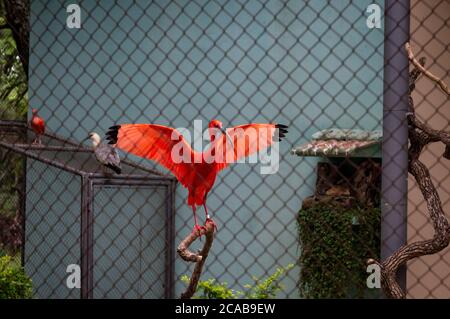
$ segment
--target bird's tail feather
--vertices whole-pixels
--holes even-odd
[[[120,167],[109,164],[105,166],[111,169],[117,174],[121,174],[121,169]]]

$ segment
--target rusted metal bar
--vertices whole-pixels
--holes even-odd
[[[175,286],[175,243],[176,232],[175,227],[175,194],[176,190],[177,182],[176,180],[172,180],[169,187],[168,193],[169,198],[167,202],[167,229],[166,233],[167,237],[166,241],[167,243],[167,271],[168,277],[166,280],[166,285],[165,290],[166,298],[174,298],[175,294],[174,286]]]
[[[92,153],[93,151],[94,150],[85,148],[77,147],[57,146],[42,145],[36,144],[25,144],[15,143],[14,145],[17,147],[22,148],[28,150],[52,151],[55,152],[85,152]]]
[[[0,128],[1,126],[8,127],[12,127],[10,126],[25,128],[27,127],[27,123],[25,121],[13,120],[0,120]]]
[[[90,181],[87,176],[81,176],[81,224],[80,234],[81,238],[80,245],[81,273],[81,286],[80,295],[81,299],[88,299],[92,291],[92,287],[90,287],[91,265],[90,255],[89,248],[91,246],[90,241],[90,226],[91,226],[89,222],[91,213],[90,211],[91,203]]]
[[[81,152],[92,153],[93,149],[85,147],[85,146],[70,139],[61,137],[51,132],[46,132],[43,136],[71,146],[58,145],[59,146],[18,143],[7,143],[3,142],[0,146],[3,146],[9,149],[27,156],[32,157],[32,158],[57,167],[63,169],[69,168],[69,166],[63,164],[63,166],[59,165],[54,165],[53,161],[37,154],[31,155],[30,153],[26,153],[23,151],[34,150],[61,152]],[[122,163],[137,169],[156,175],[175,180],[174,177],[143,165],[124,159],[123,158]],[[26,122],[20,121],[8,121],[0,120],[0,128],[12,128],[10,127],[20,128],[31,131],[33,130],[28,126]],[[76,172],[79,176],[82,172]],[[133,178],[133,176],[126,176],[129,178]],[[73,172],[72,170],[68,169],[68,171]],[[52,165],[47,161],[51,161]],[[73,166],[72,169],[76,170]]]
[[[149,181],[160,181],[164,183],[165,184],[170,179],[164,176],[143,175],[135,174],[110,174],[110,175],[102,173],[89,173],[85,174],[87,175],[91,178],[113,180],[128,180]]]
[[[25,156],[44,163],[49,165],[55,167],[59,168],[80,176],[83,174],[80,170],[55,160],[49,159],[40,155],[24,149],[22,148],[17,147],[13,144],[11,144],[0,141],[0,146],[23,155]]]

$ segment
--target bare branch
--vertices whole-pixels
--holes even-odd
[[[444,82],[436,77],[424,68],[425,59],[416,60],[408,43],[405,47],[408,53],[409,58],[415,68],[410,74],[410,83],[409,97],[410,107],[412,110],[408,117],[409,136],[410,146],[408,152],[409,161],[408,166],[409,173],[414,177],[419,188],[427,204],[427,208],[432,222],[435,233],[433,238],[426,240],[404,245],[382,262],[371,259],[368,260],[368,264],[377,264],[381,270],[381,281],[383,289],[387,297],[391,298],[402,299],[406,297],[406,293],[401,288],[396,279],[396,275],[400,266],[404,265],[407,261],[421,256],[434,254],[446,248],[450,243],[450,225],[443,210],[441,201],[438,193],[433,183],[428,169],[419,159],[422,152],[427,144],[435,142],[442,142],[446,147],[443,157],[450,159],[450,132],[435,130],[419,120],[414,114],[414,105],[411,94],[415,87],[415,82],[419,76],[419,72],[424,74],[439,85],[439,86],[445,93],[449,94],[448,89]]]
[[[425,134],[427,139],[426,144],[433,142],[441,142],[447,146],[450,146],[450,132],[443,131],[430,128],[429,126],[422,122],[416,117],[412,117],[408,119],[410,125],[417,129],[421,131]]]
[[[405,245],[400,248],[382,263],[378,263],[372,259],[368,261],[369,264],[374,263],[379,264],[381,271],[381,278],[383,290],[388,298],[403,299],[407,296],[396,280],[396,276],[398,269],[408,261],[421,256],[434,254],[446,248],[450,242],[450,227],[448,222],[442,209],[442,205],[436,189],[432,182],[429,172],[425,165],[417,159],[410,162],[409,171],[414,177],[427,203],[427,207],[436,233],[432,239],[416,242]]]
[[[193,232],[186,237],[178,246],[177,251],[180,257],[184,260],[188,262],[196,262],[195,267],[188,286],[185,292],[181,294],[181,299],[190,299],[194,294],[197,288],[198,282],[199,281],[203,266],[207,258],[214,239],[215,223],[209,219],[206,223],[204,228],[201,229],[200,233]],[[194,253],[189,250],[189,246],[202,235],[205,235],[206,238],[205,243],[202,249],[199,253]]]
[[[430,79],[438,84],[440,88],[446,95],[450,95],[450,91],[449,87],[445,84],[443,80],[436,76],[426,69],[425,68],[415,57],[412,51],[412,49],[409,43],[406,43],[405,46],[408,56],[409,59],[417,69],[418,69],[426,76]]]

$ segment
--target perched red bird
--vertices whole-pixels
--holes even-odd
[[[32,109],[32,117],[30,121],[30,125],[34,132],[36,136],[33,142],[33,144],[41,144],[41,137],[45,132],[45,124],[44,120],[40,117],[38,115],[38,110],[36,109]]]
[[[193,150],[187,141],[176,129],[156,124],[127,124],[112,126],[106,134],[109,144],[115,144],[118,148],[135,155],[155,161],[171,171],[182,185],[188,189],[188,205],[192,207],[195,222],[194,231],[199,231],[201,227],[198,224],[196,213],[196,206],[204,205],[207,223],[211,221],[206,205],[207,196],[214,184],[218,172],[225,168],[230,164],[269,147],[275,141],[281,140],[287,132],[287,126],[279,124],[247,124],[225,130],[220,120],[212,120],[208,126],[211,142],[209,148],[201,153]]]

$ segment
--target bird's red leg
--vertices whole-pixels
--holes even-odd
[[[205,212],[207,221],[208,220],[210,219],[210,217],[208,213],[207,206],[206,208],[206,203],[204,203],[203,205]]]
[[[196,209],[195,205],[196,204],[192,205],[192,207],[194,218],[195,224],[194,226],[193,233],[197,232],[197,235],[201,236],[201,231],[202,227],[200,226],[199,226],[196,213]]]
[[[206,205],[206,201],[203,205],[204,209],[205,209],[206,219],[205,224],[209,222],[212,223],[213,223],[213,225],[215,229],[216,232],[217,230],[217,226],[214,221],[213,221],[208,213],[208,211]]]

